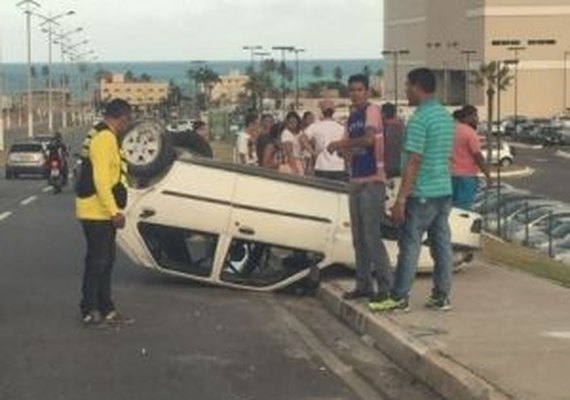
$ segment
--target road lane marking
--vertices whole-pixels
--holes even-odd
[[[52,191],[52,187],[50,186],[44,188],[43,187],[42,192],[45,193]]]
[[[550,332],[542,332],[541,336],[558,339],[563,339],[570,340],[570,331],[552,331]]]
[[[21,205],[24,206],[28,205],[36,200],[37,200],[37,196],[30,196],[30,197],[20,202]]]
[[[0,221],[2,221],[6,219],[12,215],[12,212],[5,212],[1,214],[0,215]]]

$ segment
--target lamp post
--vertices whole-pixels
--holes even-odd
[[[67,128],[67,98],[66,91],[68,84],[68,75],[66,71],[65,62],[65,53],[66,55],[65,43],[69,38],[71,36],[75,34],[83,31],[83,27],[79,27],[65,32],[53,34],[57,40],[53,42],[60,45],[61,79],[60,85],[62,90],[62,112],[61,110],[62,119],[61,123],[63,128]]]
[[[570,56],[570,51],[565,51],[564,54],[564,112],[568,112],[568,59]]]
[[[256,56],[260,57],[260,71],[262,71],[263,66],[262,68],[261,62],[265,61],[265,57],[267,57],[271,55],[271,53],[266,51],[259,51],[254,53],[254,56]],[[264,111],[263,110],[263,98],[264,94],[263,91],[260,91],[260,96],[259,103],[260,101],[259,108],[260,112]]]
[[[259,45],[247,45],[249,46],[244,46],[241,48],[245,51],[249,51],[250,55],[250,60],[252,72],[254,71],[254,56],[255,52],[263,49],[263,46]]]
[[[33,138],[33,111],[32,88],[31,60],[32,54],[31,29],[31,17],[34,8],[41,7],[39,3],[33,0],[22,0],[15,6],[22,8],[26,16],[27,45],[27,97],[28,119],[28,136]]]
[[[410,54],[410,51],[406,49],[398,49],[396,50],[386,50],[382,51],[382,55],[387,56],[392,56],[394,60],[394,98],[395,102],[396,114],[398,116],[399,93],[398,88],[398,61],[400,56],[406,55]]]
[[[282,62],[281,67],[282,68],[281,73],[281,79],[282,99],[282,109],[285,110],[286,94],[285,80],[286,64],[286,53],[291,52],[295,50],[295,46],[273,46],[271,50],[281,51],[281,58]]]
[[[296,92],[295,97],[295,108],[298,112],[299,108],[299,93],[300,87],[299,89],[300,84],[299,81],[300,73],[300,69],[299,54],[302,53],[306,52],[306,50],[302,48],[296,48],[292,51],[296,54],[295,55],[296,68],[295,77]]]
[[[514,77],[514,139],[516,140],[518,137],[518,74],[519,56],[519,52],[526,50],[526,47],[520,46],[515,47],[509,47],[508,50],[514,52],[514,59],[504,62],[508,65],[514,65],[515,72]]]
[[[466,58],[465,82],[465,104],[469,104],[470,102],[470,91],[469,76],[471,69],[471,57],[476,54],[478,52],[474,50],[470,50],[466,49],[461,51],[461,55],[462,53]]]
[[[38,13],[33,14],[44,21],[39,25],[48,33],[48,128],[50,132],[53,131],[53,84],[52,61],[52,50],[54,31],[56,26],[59,26],[58,20],[64,17],[74,15],[76,11],[70,11],[62,13],[53,16],[45,16]]]

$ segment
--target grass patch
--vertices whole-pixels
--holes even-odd
[[[543,253],[518,245],[509,243],[505,243],[487,236],[483,236],[483,243],[482,256],[487,260],[509,267],[521,270],[530,274],[556,282],[565,287],[570,288],[570,267],[551,259]]]
[[[214,154],[214,158],[222,161],[233,162],[234,147],[234,143],[227,141],[211,141],[210,143],[212,147]]]

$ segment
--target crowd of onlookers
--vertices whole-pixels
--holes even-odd
[[[290,111],[281,122],[271,114],[263,114],[249,113],[245,118],[245,126],[242,132],[238,134],[235,151],[235,161],[242,164],[257,166],[299,176],[309,176],[342,181],[349,180],[347,155],[337,151],[331,152],[328,148],[331,143],[342,140],[346,134],[346,125],[335,117],[336,106],[333,100],[325,99],[320,102],[320,116],[308,111],[301,115],[295,111]],[[396,108],[392,103],[385,103],[382,108],[382,118],[385,132],[386,147],[395,151],[386,151],[387,157],[386,163],[394,176],[399,171],[400,159],[400,144],[403,132],[403,124],[396,117]]]

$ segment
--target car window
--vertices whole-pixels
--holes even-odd
[[[316,253],[295,249],[290,249],[269,244],[235,239],[231,244],[225,260],[221,278],[227,282],[255,287],[265,287],[282,281],[298,273],[317,265],[325,256]]]
[[[43,150],[41,144],[15,144],[11,147],[10,152],[13,153],[25,153],[42,152]]]
[[[161,268],[203,277],[207,277],[211,275],[218,241],[218,236],[214,234],[192,231],[186,229],[155,224],[147,223],[139,223],[139,231],[154,259]]]

